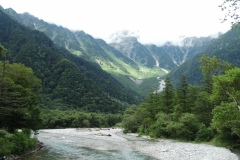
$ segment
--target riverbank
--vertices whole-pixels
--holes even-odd
[[[27,152],[22,154],[23,155],[11,155],[4,158],[4,160],[14,160],[23,159],[24,157],[28,157],[27,156],[32,154],[38,151],[44,147],[44,144],[43,143],[38,141],[38,142],[37,146],[33,149]]]
[[[118,128],[83,128],[79,129],[61,129],[45,130],[41,130],[41,132],[45,132],[60,136],[54,138],[82,147],[85,147],[97,150],[106,151],[117,150],[125,148],[126,146],[146,155],[153,157],[157,159],[172,160],[187,160],[185,159],[196,160],[238,160],[237,155],[225,148],[202,144],[195,144],[179,142],[172,140],[165,140],[149,141],[149,139],[144,138],[140,137],[136,134],[123,134],[122,129]],[[81,139],[77,141],[72,140],[71,137],[81,137]],[[46,138],[51,138],[49,137],[43,137]]]

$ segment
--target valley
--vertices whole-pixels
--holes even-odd
[[[72,53],[84,59],[98,64],[105,71],[109,73],[124,86],[128,87],[143,96],[147,96],[151,90],[157,90],[159,82],[157,77],[164,77],[167,70],[168,72],[184,63],[187,60],[203,50],[215,40],[215,38],[207,37],[182,37],[177,44],[175,44],[168,42],[162,46],[157,46],[153,44],[149,45],[144,45],[138,42],[137,36],[126,30],[112,34],[111,43],[108,44],[101,39],[96,39],[83,31],[73,31],[54,24],[50,24],[33,16],[28,13],[19,14],[11,9],[6,9],[3,11],[22,24],[31,28],[36,29],[44,33],[59,47],[63,47]],[[131,79],[138,79],[144,83],[136,85],[136,83]]]
[[[47,148],[41,156],[45,158],[53,157],[57,159],[61,157],[81,159],[77,153],[89,155],[81,158],[94,159],[98,156],[111,159],[155,159],[163,155],[163,159],[173,159],[177,157],[195,159],[212,159],[226,155],[231,158],[224,159],[237,159],[236,155],[229,151],[239,151],[240,131],[240,114],[239,110],[240,94],[240,33],[238,24],[228,31],[214,36],[180,36],[176,42],[166,41],[162,44],[142,43],[141,38],[133,32],[126,30],[116,31],[108,41],[93,36],[82,30],[72,30],[53,23],[49,23],[26,12],[20,14],[10,8],[4,9],[0,5],[0,158],[6,155],[20,155],[33,149],[39,142],[31,135],[40,133],[37,138],[46,144]],[[140,137],[152,137],[150,141]],[[174,31],[169,29],[168,34]],[[74,157],[68,157],[71,153]]]

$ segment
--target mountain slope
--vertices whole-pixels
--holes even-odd
[[[151,89],[156,89],[158,86],[158,82],[157,77],[161,75],[167,74],[159,68],[155,68],[152,72],[150,67],[149,68],[141,64],[139,64],[125,56],[123,54],[111,47],[106,45],[106,43],[100,43],[99,39],[94,39],[91,35],[87,34],[82,31],[73,32],[65,28],[53,24],[49,24],[27,13],[17,14],[14,10],[10,9],[4,9],[2,10],[20,23],[31,28],[32,29],[36,29],[40,31],[45,33],[55,44],[68,50],[74,54],[78,55],[85,59],[93,62],[97,62],[102,68],[113,76],[123,85],[134,90],[143,95],[147,95]],[[144,81],[144,85],[136,83],[134,79],[138,79],[140,78]]]
[[[200,63],[200,58],[205,54],[210,57],[215,56],[234,65],[238,67],[240,67],[240,35],[238,30],[234,29],[229,31],[223,35],[222,35],[200,53],[196,55],[180,66],[171,71],[169,75],[176,85],[180,83],[179,82],[175,80],[179,79],[180,75],[183,74],[187,76],[187,79],[189,83],[193,84],[195,83],[200,84],[203,77],[200,68],[199,69]]]
[[[66,50],[58,49],[50,39],[44,34],[38,31],[34,31],[21,25],[10,18],[0,10],[0,43],[5,46],[8,50],[7,58],[12,62],[22,63],[29,67],[31,67],[38,78],[42,79],[41,98],[41,105],[45,107],[54,108],[78,108],[90,111],[113,112],[122,111],[126,106],[121,102],[126,102],[130,99],[132,103],[135,103],[136,94],[131,95],[125,92],[124,87],[104,72],[97,66],[83,60],[79,61],[75,58],[70,57],[71,54]],[[97,80],[90,79],[86,76],[89,74],[93,75],[97,78],[101,79],[101,83],[97,83]],[[115,91],[109,92],[104,92],[103,88],[107,88],[107,85],[112,86]],[[79,64],[77,65],[68,59],[75,59]],[[106,82],[102,80],[100,75],[104,75],[103,77],[106,78]],[[84,70],[83,67],[89,67]],[[99,75],[95,74],[97,71]],[[89,66],[83,66],[87,64]],[[80,64],[81,61],[83,65]]]
[[[167,74],[171,70],[177,67],[196,54],[200,52],[214,41],[214,39],[207,37],[203,37],[199,38],[195,37],[188,37],[182,39],[179,45],[175,45],[169,42],[162,46],[148,45],[143,45],[138,42],[137,38],[128,34],[128,32],[115,34],[115,41],[109,45],[102,40],[93,38],[92,36],[82,31],[78,31],[74,32],[60,26],[47,23],[27,13],[17,14],[13,9],[2,9],[2,10],[20,23],[33,29],[36,29],[44,33],[57,45],[66,49],[72,53],[81,57],[89,61],[96,62],[101,68],[109,73],[124,86],[145,96],[149,94],[150,90],[157,90],[159,83],[157,77],[161,77]]]

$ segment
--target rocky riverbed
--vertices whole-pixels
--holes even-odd
[[[85,129],[64,129],[42,130],[39,132],[41,137],[41,133],[50,133],[41,138],[49,139],[47,138],[55,138],[51,135],[59,135],[54,137],[60,141],[65,141],[66,143],[70,143],[80,147],[84,147],[96,150],[103,151],[116,151],[121,150],[123,153],[130,148],[143,154],[153,157],[153,159],[169,160],[238,160],[238,156],[233,153],[227,149],[221,147],[217,147],[209,145],[201,144],[196,144],[179,142],[172,140],[162,140],[152,141],[147,137],[140,137],[136,134],[123,134],[122,129],[118,128],[101,128],[103,129],[97,128],[93,129],[93,128]],[[81,137],[81,139],[75,140],[70,137]]]

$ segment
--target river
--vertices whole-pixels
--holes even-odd
[[[155,160],[154,158],[147,156],[136,151],[128,145],[127,141],[117,140],[117,143],[112,141],[107,141],[103,139],[109,138],[113,137],[105,136],[93,135],[99,138],[97,140],[93,137],[80,134],[70,134],[55,132],[53,132],[58,130],[40,130],[37,136],[38,140],[44,143],[45,148],[23,159],[26,160],[65,160],[122,160]],[[134,138],[130,141],[142,141],[147,139],[139,138]],[[122,134],[121,132],[117,134]],[[124,137],[127,138],[127,135]],[[74,133],[74,128],[73,131]]]
[[[239,160],[236,154],[232,153],[227,149],[204,144],[199,144],[185,143],[172,140],[158,140],[154,141],[149,139],[146,137],[139,137],[135,134],[123,134],[121,129],[102,129],[94,128],[76,129],[58,129],[40,130],[37,136],[38,140],[44,143],[45,147],[41,150],[23,159],[26,160],[89,160],[157,160],[155,159],[169,160]]]

